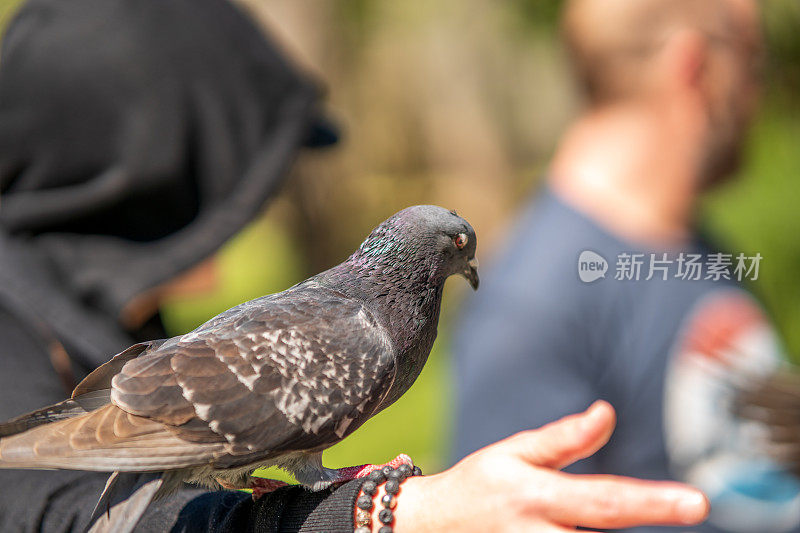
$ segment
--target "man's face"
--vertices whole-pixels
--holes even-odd
[[[763,41],[759,30],[757,9],[753,2],[741,0],[730,0],[732,26],[726,35],[710,37],[706,84],[707,82],[709,132],[700,171],[703,186],[708,187],[717,184],[738,170],[748,130],[758,102],[760,90],[760,70],[763,54]]]

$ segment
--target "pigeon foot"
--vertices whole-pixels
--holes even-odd
[[[248,488],[252,489],[252,497],[254,501],[271,492],[289,484],[283,481],[265,478],[251,477]]]
[[[256,477],[251,476],[245,486],[238,486],[219,480],[218,481],[223,488],[238,490],[246,488],[252,490],[252,497],[254,501],[271,492],[277,489],[289,485],[286,482],[278,480]]]
[[[402,464],[406,464],[413,469],[414,464],[411,458],[405,454],[400,454],[393,460],[381,465],[367,464],[341,468],[334,470],[335,482],[338,483],[367,477],[372,472],[388,466],[395,469]]]

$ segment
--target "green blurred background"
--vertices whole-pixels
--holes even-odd
[[[561,131],[580,107],[558,39],[559,1],[423,0],[239,0],[256,19],[278,37],[288,51],[326,87],[331,110],[344,127],[345,138],[336,149],[300,156],[282,193],[260,218],[219,253],[220,277],[217,290],[208,296],[169,302],[162,311],[171,334],[182,333],[232,305],[263,294],[278,291],[344,259],[374,225],[397,210],[415,203],[435,203],[456,209],[472,223],[480,237],[479,259],[486,265],[517,208],[534,193]],[[752,286],[776,321],[791,357],[800,353],[800,201],[800,3],[795,0],[761,0],[769,51],[763,107],[749,143],[747,161],[738,178],[711,193],[703,202],[700,221],[710,235],[729,250],[762,254],[760,277]],[[327,467],[386,461],[401,452],[408,453],[427,473],[447,466],[451,401],[448,359],[448,333],[466,293],[464,280],[448,281],[439,338],[422,376],[406,396],[326,454]],[[0,0],[0,22],[4,27],[20,0]]]

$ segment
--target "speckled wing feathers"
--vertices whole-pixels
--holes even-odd
[[[8,467],[29,468],[64,468],[106,471],[152,471],[188,467],[206,462],[207,458],[223,450],[225,444],[196,444],[180,439],[165,429],[163,425],[155,421],[129,414],[111,404],[107,405],[85,415],[40,426],[28,431],[0,441],[0,458]]]
[[[236,456],[270,455],[330,446],[354,430],[370,417],[391,384],[394,368],[394,357],[388,337],[372,315],[361,303],[319,286],[311,290],[301,288],[255,300],[234,308],[180,339],[127,363],[113,382],[112,401],[129,412],[163,422],[177,435],[187,440],[206,442],[222,439],[228,443],[229,457],[215,457],[215,465],[226,466],[241,462]]]
[[[155,471],[203,465],[222,468],[250,465],[296,451],[319,451],[336,443],[369,419],[388,391],[395,376],[395,355],[387,334],[363,303],[326,288],[308,282],[282,293],[247,302],[220,315],[187,335],[133,347],[99,369],[81,383],[81,394],[74,401],[93,395],[110,395],[110,403],[90,413],[46,424],[0,441],[0,463],[15,463],[27,467],[68,467],[94,470]]]

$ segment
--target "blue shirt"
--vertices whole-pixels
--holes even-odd
[[[724,408],[732,402],[732,381],[737,371],[770,372],[779,362],[780,347],[758,304],[736,283],[755,260],[715,254],[698,242],[679,250],[649,250],[618,238],[545,190],[523,213],[457,326],[453,340],[456,401],[454,460],[521,430],[534,428],[584,409],[599,397],[608,401],[617,409],[618,425],[608,445],[592,457],[566,469],[578,473],[610,473],[649,479],[677,479],[693,483],[711,495],[715,524],[691,529],[701,531],[784,531],[800,524],[800,489],[794,479],[765,459],[747,439],[748,425]],[[690,272],[691,257],[703,268],[698,272]],[[784,483],[779,495],[770,488]],[[662,528],[643,528],[636,531],[657,531]]]

